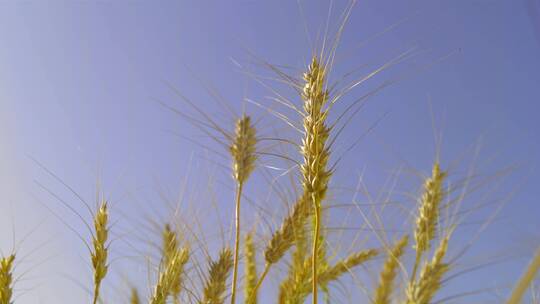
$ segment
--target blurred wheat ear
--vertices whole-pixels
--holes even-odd
[[[12,304],[13,288],[12,283],[13,285],[13,264],[15,260],[15,254],[12,254],[6,257],[2,257],[0,260],[0,304]]]
[[[108,215],[107,204],[104,200],[100,206],[94,217],[94,234],[92,238],[93,251],[91,253],[91,258],[94,274],[94,284],[93,303],[96,304],[99,298],[100,294],[101,283],[107,274],[108,268],[107,262],[108,256],[108,250],[107,243],[109,231],[108,222]]]

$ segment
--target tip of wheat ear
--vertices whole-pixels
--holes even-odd
[[[163,241],[162,263],[167,267],[174,262],[173,260],[178,253],[179,247],[177,235],[175,231],[173,231],[170,225],[166,224],[163,231],[162,235]],[[180,275],[172,280],[170,288],[170,295],[176,298],[180,294],[182,281]]]
[[[99,297],[101,281],[103,280],[107,273],[108,269],[107,263],[108,253],[107,243],[109,230],[108,223],[108,211],[106,202],[102,202],[94,217],[94,227],[95,231],[92,240],[93,250],[91,253],[91,258],[94,275],[94,299],[93,303],[96,304]]]
[[[141,303],[140,298],[138,292],[136,288],[133,288],[131,289],[130,304],[139,304]]]
[[[417,217],[415,234],[414,235],[416,244],[415,247],[417,253],[422,253],[430,249],[430,243],[435,237],[436,229],[439,218],[439,208],[444,197],[443,183],[447,173],[441,170],[439,163],[437,161],[433,166],[431,176],[424,181],[423,192],[420,202],[419,212]]]
[[[256,147],[257,141],[255,128],[252,124],[250,117],[246,115],[244,115],[236,121],[235,131],[233,140],[229,149],[233,159],[233,177],[238,183],[243,184],[251,174],[254,169],[256,158]]]
[[[13,293],[13,286],[12,288],[13,280],[13,273],[12,275],[13,268],[13,264],[15,259],[15,255],[11,254],[10,256],[4,257],[0,259],[0,304],[11,304],[11,301]]]

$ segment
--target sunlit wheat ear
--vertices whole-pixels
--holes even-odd
[[[401,240],[398,241],[390,251],[379,276],[379,281],[377,289],[375,290],[375,294],[373,302],[375,304],[391,304],[391,299],[392,293],[394,289],[394,283],[398,268],[400,264],[400,259],[405,252],[408,242],[408,236],[404,236]]]
[[[245,267],[245,282],[245,304],[257,304],[258,300],[257,293],[255,292],[255,288],[257,284],[258,275],[257,272],[256,249],[253,239],[253,234],[249,233],[245,239],[245,260],[246,258]]]
[[[189,250],[185,248],[177,249],[171,255],[167,264],[163,265],[163,270],[160,272],[159,277],[150,302],[152,304],[165,304],[167,301],[167,297],[171,294],[173,286],[178,282],[179,278],[183,275],[185,266],[189,259]]]
[[[109,230],[107,202],[103,201],[100,206],[94,217],[94,234],[92,238],[93,251],[91,253],[91,258],[94,275],[94,286],[93,303],[96,304],[99,298],[101,283],[107,274],[108,268],[107,262],[108,256],[108,249],[107,245]]]
[[[537,251],[535,256],[530,263],[525,272],[514,288],[510,297],[506,304],[520,304],[522,298],[526,291],[531,285],[540,270],[540,247]]]
[[[419,213],[417,217],[416,225],[415,238],[416,244],[415,248],[417,252],[424,252],[430,249],[430,242],[434,239],[436,231],[437,223],[439,219],[439,208],[444,197],[443,182],[446,176],[446,172],[441,171],[439,163],[435,163],[433,167],[431,177],[426,180],[424,184],[424,189],[420,203]]]
[[[6,257],[2,257],[0,260],[0,304],[12,304],[11,299],[12,301],[13,289],[13,265],[16,255],[12,254]]]
[[[215,261],[211,261],[209,271],[208,277],[205,283],[204,291],[203,300],[200,304],[220,304],[224,303],[224,296],[226,290],[227,280],[229,276],[233,266],[233,255],[230,249],[223,249],[220,253],[219,258]]]
[[[235,304],[238,276],[240,241],[240,203],[244,184],[254,170],[256,158],[256,143],[257,145],[256,131],[251,121],[249,116],[244,115],[237,120],[234,136],[229,150],[233,159],[233,176],[237,184],[235,211],[235,236],[233,276],[231,295],[231,303]]]
[[[302,304],[310,293],[312,293],[312,286],[311,282],[312,278],[312,264],[313,260],[310,258],[305,259],[303,267],[297,270],[294,277],[289,277],[280,285],[279,303],[288,304]],[[342,276],[348,273],[357,266],[359,266],[377,256],[378,252],[379,251],[372,249],[354,253],[336,263],[335,265],[327,267],[320,272],[318,278],[321,286],[327,286],[331,283],[338,280]]]
[[[416,273],[420,263],[423,254],[430,249],[430,243],[435,237],[436,230],[439,219],[439,209],[444,197],[443,183],[446,176],[446,172],[442,171],[438,162],[435,162],[432,169],[432,175],[424,181],[423,193],[419,203],[419,210],[417,215],[415,233],[414,232],[416,256],[411,279],[413,282],[416,278]]]
[[[163,265],[169,265],[177,253],[179,249],[179,247],[176,233],[172,230],[170,225],[166,223],[164,230],[162,234],[163,242]],[[172,296],[174,303],[178,303],[178,299],[181,289],[181,283],[182,285],[181,274],[177,277],[172,279],[170,290],[170,295]]]
[[[303,159],[303,164],[300,166],[303,179],[302,184],[304,192],[308,195],[314,210],[314,222],[313,235],[312,261],[313,303],[317,303],[317,282],[319,258],[320,251],[323,247],[318,245],[325,243],[321,236],[321,224],[322,218],[321,209],[321,205],[326,195],[329,180],[331,173],[327,168],[330,152],[327,145],[330,130],[326,124],[327,113],[326,104],[328,100],[328,92],[326,89],[326,72],[324,66],[320,65],[316,57],[313,58],[308,70],[303,77],[305,82],[302,94],[304,114],[303,124],[304,132],[304,138],[302,139],[301,152]]]
[[[131,289],[130,304],[141,304],[140,298],[138,292],[136,288],[133,288]]]
[[[444,275],[449,269],[449,265],[443,261],[447,252],[449,237],[447,236],[441,240],[441,242],[436,250],[432,259],[426,263],[421,271],[419,279],[410,286],[407,292],[408,304],[421,304],[430,303],[435,294],[441,287],[441,280]]]

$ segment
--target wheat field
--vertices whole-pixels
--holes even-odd
[[[0,49],[0,89],[0,147],[0,190],[6,194],[0,212],[0,304],[53,303],[245,304],[358,303],[391,304],[484,303],[540,303],[540,232],[536,164],[540,153],[537,131],[537,92],[540,39],[535,40],[535,16],[540,16],[540,2],[530,1],[519,10],[503,1],[407,3],[357,1],[197,2],[110,1],[1,2],[0,20],[4,20],[5,48]]]

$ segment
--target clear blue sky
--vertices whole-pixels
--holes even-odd
[[[177,88],[221,123],[231,124],[230,116],[208,94],[202,83],[211,84],[237,112],[244,108],[262,118],[264,111],[241,101],[246,97],[274,106],[266,97],[272,94],[244,72],[270,75],[253,62],[252,52],[259,59],[295,68],[287,71],[297,73],[307,65],[313,42],[324,28],[330,3],[322,1],[258,1],[140,1],[0,0],[0,247],[3,253],[11,252],[13,239],[22,243],[17,252],[26,257],[16,268],[22,276],[15,303],[87,303],[90,297],[81,286],[89,286],[90,273],[86,249],[75,233],[66,225],[89,237],[79,219],[40,187],[40,183],[81,211],[82,205],[31,159],[37,159],[93,204],[96,180],[101,178],[104,192],[111,198],[116,230],[112,255],[114,259],[105,293],[110,303],[120,303],[129,281],[148,291],[148,268],[142,252],[130,251],[130,245],[139,244],[138,233],[145,235],[138,223],[147,223],[147,219],[168,219],[166,204],[160,194],[172,199],[178,196],[183,178],[191,175],[185,203],[204,220],[215,217],[209,202],[209,177],[215,178],[216,203],[221,206],[224,220],[232,209],[232,182],[221,166],[229,163],[174,133],[178,133],[199,143],[212,144],[193,126],[159,105],[156,100],[183,107],[166,83]],[[348,126],[337,142],[337,154],[382,117],[376,128],[343,157],[333,183],[333,193],[340,193],[341,187],[354,187],[361,173],[376,193],[393,170],[403,168],[398,191],[410,191],[418,182],[410,167],[427,174],[436,153],[432,113],[435,117],[435,130],[443,131],[441,158],[443,166],[456,161],[455,176],[464,176],[471,161],[486,178],[509,166],[517,167],[496,186],[486,189],[487,198],[471,196],[471,200],[506,201],[506,206],[460,266],[476,265],[487,255],[502,255],[506,261],[447,283],[442,294],[449,295],[482,287],[498,287],[474,299],[493,304],[520,272],[531,249],[539,243],[540,154],[539,123],[540,43],[540,4],[537,0],[407,1],[359,0],[351,15],[338,50],[334,78],[354,70],[353,79],[408,50],[415,49],[415,57],[377,77],[351,93],[336,110],[343,110],[345,105],[382,82],[406,74],[407,78],[377,94]],[[258,127],[265,135],[294,136],[280,121],[265,116]],[[260,173],[247,192],[253,199],[268,191]],[[346,1],[335,1],[331,22],[334,27]],[[282,207],[265,201],[259,201],[268,211]],[[217,234],[218,228],[210,219],[205,227]],[[471,229],[463,229],[465,236],[479,226],[471,219]],[[268,292],[261,303],[273,303]],[[474,154],[476,144],[482,148],[476,160]],[[273,159],[264,159],[263,164],[272,165]],[[246,207],[245,213],[255,212],[255,208]],[[482,209],[480,215],[490,214],[490,210]],[[455,303],[472,303],[461,298]],[[396,23],[394,30],[384,31]]]

